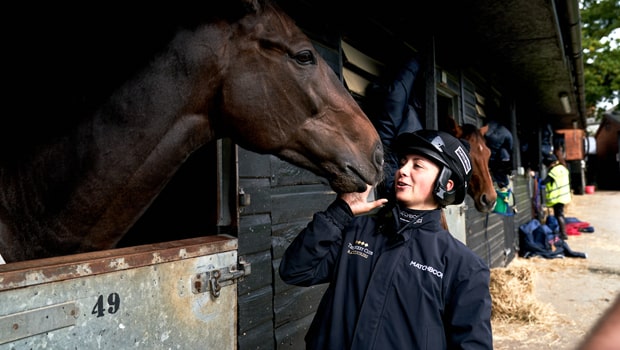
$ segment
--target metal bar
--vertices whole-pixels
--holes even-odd
[[[79,309],[74,301],[65,303],[36,309],[0,317],[0,345],[13,341],[39,334],[71,326],[75,325],[79,314]]]
[[[216,235],[133,247],[117,249],[52,258],[26,261],[4,265],[0,265],[0,291],[27,286],[64,280],[145,266],[157,263],[176,261],[219,252],[237,250],[238,242],[236,238],[224,235]]]

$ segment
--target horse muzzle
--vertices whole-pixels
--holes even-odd
[[[341,193],[350,192],[365,192],[367,185],[376,186],[383,178],[383,169],[384,157],[383,148],[381,142],[377,142],[374,147],[367,161],[347,161],[344,166],[344,170],[341,174],[336,174],[330,182],[331,187],[337,192]]]

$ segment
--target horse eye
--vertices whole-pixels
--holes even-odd
[[[316,62],[315,58],[313,54],[310,50],[304,50],[294,55],[293,57],[299,64],[306,65],[311,64],[315,64]]]

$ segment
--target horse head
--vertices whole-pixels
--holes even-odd
[[[461,126],[454,124],[456,137],[464,139],[468,141],[470,145],[470,155],[473,166],[472,176],[469,183],[468,192],[473,199],[477,210],[484,213],[491,212],[494,208],[497,196],[489,168],[489,160],[491,152],[485,141],[484,137],[478,128],[471,124],[465,124]]]
[[[137,19],[120,11],[110,12],[129,21],[113,21],[105,14],[79,21],[85,33],[99,33],[98,38],[108,39],[107,23],[128,30],[120,32],[120,38],[130,37],[120,52],[137,47],[136,42],[149,42],[138,53],[136,62],[121,60],[113,70],[118,76],[97,75],[91,80],[85,72],[101,70],[89,61],[76,69],[71,58],[68,68],[52,70],[71,77],[69,81],[95,85],[65,84],[79,88],[49,92],[59,107],[53,110],[68,119],[58,131],[16,156],[4,157],[16,149],[0,154],[0,249],[7,262],[113,248],[149,207],[192,153],[217,138],[229,137],[238,144],[255,152],[272,154],[326,178],[337,192],[361,192],[381,179],[383,154],[379,137],[372,124],[309,40],[286,14],[269,1],[239,0],[199,3],[199,11],[180,7],[175,16],[158,12],[163,20]],[[51,46],[66,35],[49,35]],[[85,49],[69,40],[76,54]],[[88,45],[86,52],[100,52]],[[67,118],[68,111],[75,111],[75,117]],[[23,123],[25,131],[34,123]],[[99,41],[87,41],[98,48]]]
[[[287,15],[277,9],[275,5],[268,3],[261,5],[252,2],[250,7],[254,12],[244,17],[234,25],[232,30],[239,39],[226,44],[226,65],[222,70],[222,82],[220,100],[220,109],[223,116],[220,126],[222,131],[243,147],[259,153],[270,153],[327,179],[334,190],[344,192],[364,191],[367,184],[374,185],[380,180],[383,158],[382,146],[375,128],[327,63],[318,53],[309,40]]]

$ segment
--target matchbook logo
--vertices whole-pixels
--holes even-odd
[[[412,260],[409,265],[414,267],[422,271],[426,271],[440,278],[443,278],[443,272],[437,270],[431,266],[429,266],[416,262]]]

